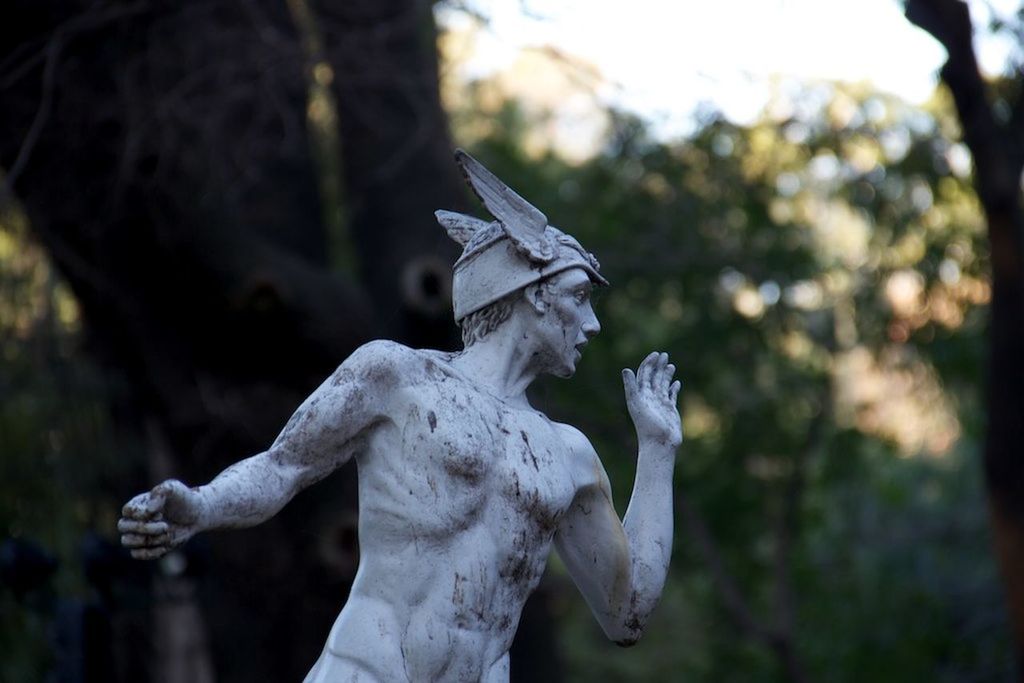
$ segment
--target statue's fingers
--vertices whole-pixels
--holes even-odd
[[[165,546],[164,547],[148,548],[136,548],[131,550],[131,556],[135,559],[157,559],[167,553],[171,549]]]
[[[656,394],[660,394],[667,389],[667,385],[664,381],[664,370],[668,360],[668,353],[661,352],[657,354],[651,379],[651,388]]]
[[[657,366],[659,355],[657,352],[651,352],[644,360],[641,364],[640,371],[643,374],[639,378],[641,388],[651,388],[653,379]]]
[[[138,495],[133,498],[124,505],[122,509],[122,516],[129,519],[140,520],[148,520],[154,517],[159,511],[160,507],[153,504],[151,491]]]
[[[132,519],[140,516],[140,511],[143,507],[141,499],[148,494],[141,494],[129,500],[122,508],[122,517]]]
[[[665,354],[659,352],[654,362],[651,378],[651,389],[654,393],[659,394],[662,387],[662,376],[664,369],[664,362]]]
[[[194,535],[194,531],[186,527],[174,526],[169,531],[169,542],[171,546],[176,547],[184,543]]]
[[[168,531],[168,524],[163,521],[141,521],[133,519],[123,518],[119,520],[117,527],[118,531],[122,533],[132,533],[154,535],[165,533]]]
[[[128,503],[130,504],[138,499],[139,503],[137,506],[138,514],[134,515],[135,519],[150,520],[158,519],[164,510],[169,490],[168,482],[164,482],[154,487],[149,493],[138,496]]]
[[[132,549],[143,548],[154,548],[163,547],[169,545],[171,541],[171,536],[167,533],[157,535],[125,533],[121,537],[121,542],[124,547]]]
[[[193,496],[191,490],[186,486],[180,482],[175,481],[172,488],[168,489],[166,501],[164,507],[164,516],[169,518],[173,521],[178,522],[191,521],[194,517],[194,511],[191,504]]]
[[[662,377],[663,385],[661,391],[662,396],[669,391],[676,369],[674,364],[669,363],[665,368]]]
[[[627,368],[622,370],[622,375],[625,392],[628,399],[632,399],[635,395],[637,391],[637,377],[631,369]]]
[[[643,376],[641,380],[640,386],[645,389],[650,389],[650,378],[654,373],[654,367],[657,363],[657,352],[652,351],[643,361],[640,367],[643,372]]]
[[[669,390],[669,397],[672,403],[676,404],[678,395],[681,388],[681,383],[678,379],[672,383],[672,384]]]
[[[182,490],[188,488],[182,482],[172,479],[162,482],[154,487],[151,493],[151,497],[158,498],[161,502],[161,509],[169,499],[173,499],[181,494]]]

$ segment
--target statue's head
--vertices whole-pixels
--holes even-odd
[[[592,286],[609,284],[600,274],[598,261],[571,236],[548,224],[545,215],[515,192],[464,151],[457,150],[455,156],[469,185],[488,210],[497,220],[488,222],[463,214],[440,210],[435,215],[451,237],[465,248],[453,268],[453,298],[456,322],[462,327],[464,343],[469,346],[495,329],[511,316],[515,304],[530,292],[533,300],[526,302],[549,317],[549,323],[583,326],[581,334],[588,338],[599,330],[589,302],[589,293]],[[549,298],[563,295],[577,298],[585,296],[586,312],[580,314],[594,321],[573,322],[559,315]],[[573,338],[571,345],[582,348]]]

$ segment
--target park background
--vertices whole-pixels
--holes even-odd
[[[432,218],[437,207],[484,214],[463,185],[450,152],[464,146],[598,256],[613,286],[596,298],[603,327],[571,381],[544,380],[533,394],[536,406],[586,432],[602,455],[620,508],[628,501],[636,451],[618,374],[653,349],[669,351],[680,368],[685,439],[676,473],[676,546],[666,592],[641,644],[624,650],[606,641],[556,558],[527,608],[513,653],[513,681],[1013,681],[1024,653],[1024,359],[1021,191],[1024,15],[1017,4],[944,0],[850,3],[684,3],[671,12],[658,4],[282,0],[216,0],[202,3],[14,0],[0,12],[0,681],[299,681],[317,656],[358,562],[354,470],[350,466],[298,497],[275,519],[255,529],[202,536],[160,563],[133,563],[116,545],[115,525],[122,502],[167,476],[198,485],[237,459],[266,448],[297,404],[359,344],[377,337],[433,349],[459,346],[450,310],[450,268],[458,252]]]

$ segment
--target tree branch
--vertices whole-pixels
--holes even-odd
[[[993,221],[993,214],[1004,211],[1019,212],[1019,186],[1021,171],[1021,157],[1012,153],[1012,145],[1007,144],[1016,137],[997,121],[989,104],[986,86],[979,70],[972,43],[972,26],[967,5],[960,0],[907,0],[905,6],[907,19],[934,37],[947,49],[948,58],[941,70],[941,77],[952,94],[961,124],[964,139],[974,157],[977,190],[988,215],[990,237],[993,243],[993,274],[995,278],[1014,280],[1021,276],[1024,259],[1024,241],[1018,230],[1003,231],[1003,221]]]
[[[791,472],[783,493],[782,509],[780,513],[776,530],[776,548],[774,568],[776,615],[773,625],[769,625],[755,615],[734,577],[728,570],[716,542],[705,521],[682,492],[676,494],[677,509],[711,574],[714,583],[728,612],[737,624],[749,635],[774,652],[791,680],[797,683],[805,683],[810,679],[795,647],[796,615],[796,597],[792,586],[791,569],[792,548],[800,531],[800,511],[802,506],[807,461],[820,450],[830,412],[827,408],[830,399],[827,392],[822,398],[823,409],[812,418],[808,427],[807,446],[794,455]]]
[[[42,77],[40,103],[29,129],[9,170],[0,189],[0,202],[4,201],[13,194],[14,184],[23,171],[46,123],[49,118],[52,107],[57,65],[64,46],[69,37],[81,32],[94,29],[112,21],[149,10],[149,2],[138,2],[127,6],[112,6],[99,11],[92,10],[73,17],[57,27],[45,45],[45,58]],[[3,84],[8,87],[24,74],[24,68],[35,63],[35,58],[29,58],[22,67],[18,68]]]
[[[774,646],[792,681],[802,682],[810,680],[796,650],[795,637],[797,625],[797,600],[792,581],[792,551],[801,529],[800,519],[806,480],[807,461],[821,450],[826,427],[831,413],[827,408],[831,402],[830,390],[826,390],[819,399],[822,407],[811,420],[807,430],[806,448],[798,450],[794,453],[790,475],[785,486],[777,530],[775,565],[776,633],[780,636]]]
[[[676,492],[676,506],[690,535],[697,544],[698,550],[711,572],[712,579],[720,594],[727,611],[741,628],[756,639],[769,644],[777,640],[777,634],[763,623],[753,614],[736,581],[726,567],[716,542],[702,517],[681,492]]]
[[[16,157],[8,172],[0,189],[0,202],[6,201],[9,197],[13,196],[14,183],[21,174],[42,131],[49,117],[52,105],[56,68],[63,45],[63,35],[58,31],[47,44],[45,61],[43,71],[40,103],[27,134],[23,140]]]

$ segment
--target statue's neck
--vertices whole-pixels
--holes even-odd
[[[514,406],[526,408],[530,407],[526,397],[526,390],[539,374],[532,348],[519,334],[510,334],[503,328],[493,332],[483,339],[478,341],[453,358],[452,365],[472,382],[477,383],[481,389]]]

